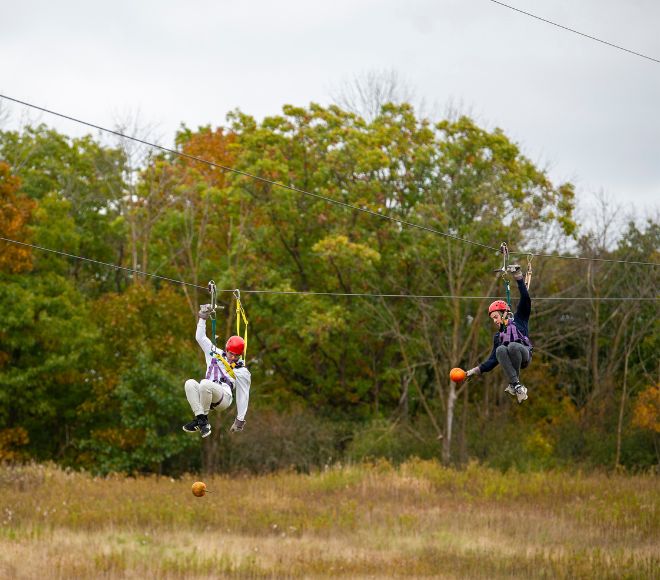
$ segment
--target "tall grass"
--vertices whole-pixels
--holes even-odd
[[[0,577],[33,578],[162,577],[276,577],[340,575],[351,577],[433,576],[451,578],[656,578],[660,567],[658,491],[657,477],[553,472],[528,474],[502,473],[473,463],[463,470],[448,469],[434,462],[416,460],[394,467],[386,463],[337,467],[308,475],[281,473],[258,477],[215,477],[205,480],[212,493],[195,499],[189,487],[197,477],[171,478],[94,477],[40,465],[0,468]]]

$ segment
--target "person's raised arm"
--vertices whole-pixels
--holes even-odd
[[[200,347],[204,352],[205,354],[209,354],[213,349],[212,341],[206,336],[206,321],[209,317],[211,313],[210,305],[206,304],[200,306],[199,316],[197,324],[195,337]]]
[[[522,271],[519,265],[511,265],[506,269],[512,273],[518,287],[520,295],[520,299],[515,314],[515,318],[525,322],[529,320],[531,313],[531,298],[524,281]]]

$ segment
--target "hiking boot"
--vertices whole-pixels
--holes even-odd
[[[194,433],[199,430],[199,423],[197,418],[193,419],[193,420],[186,424],[182,427],[185,432],[190,433]]]
[[[515,385],[515,394],[517,398],[518,403],[520,404],[525,400],[528,398],[527,392],[527,388],[520,384]]]
[[[202,438],[208,437],[211,433],[211,427],[209,423],[206,415],[199,415],[198,418],[198,429],[200,433]]]
[[[516,397],[515,386],[514,384],[508,384],[504,391],[510,395]]]

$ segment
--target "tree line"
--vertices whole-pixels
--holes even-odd
[[[475,458],[501,468],[533,469],[568,465],[643,468],[657,465],[660,452],[660,332],[657,301],[609,301],[614,297],[657,298],[658,268],[625,262],[659,262],[660,225],[656,219],[634,220],[612,233],[608,208],[588,225],[577,223],[573,184],[555,184],[500,129],[486,130],[464,115],[433,123],[404,104],[386,104],[370,120],[336,106],[283,107],[282,114],[259,120],[235,110],[221,127],[182,128],[175,137],[177,151],[452,235],[445,238],[208,165],[122,140],[112,144],[95,135],[73,138],[42,125],[0,131],[0,231],[7,238],[203,286],[212,278],[220,289],[232,289],[448,296],[443,299],[267,294],[242,294],[250,322],[251,405],[245,432],[238,437],[225,433],[231,419],[217,415],[213,438],[203,442],[180,431],[189,413],[183,390],[185,378],[202,376],[203,360],[194,339],[196,311],[209,297],[198,289],[3,242],[0,263],[0,460],[48,460],[97,472],[267,471],[281,468],[312,469],[332,462],[384,457],[395,462],[414,455],[460,464]],[[504,294],[502,283],[493,272],[502,261],[490,248],[503,241],[517,250],[617,260],[621,263],[533,257],[532,296],[587,299],[533,302],[530,332],[535,348],[533,363],[522,375],[531,396],[522,406],[511,404],[500,369],[459,386],[448,380],[449,368],[472,366],[486,358],[493,342],[486,297]],[[232,333],[235,322],[230,293],[220,293],[219,340]],[[526,270],[528,257],[516,256]]]

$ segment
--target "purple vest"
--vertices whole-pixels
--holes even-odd
[[[532,344],[528,337],[527,337],[520,332],[512,320],[505,327],[504,331],[499,333],[500,343],[502,345],[507,345],[512,342],[518,342],[532,349]]]
[[[233,382],[227,373],[224,365],[221,365],[219,360],[212,354],[211,362],[207,370],[205,378],[219,383],[223,382],[233,387]],[[239,361],[235,365],[236,369],[243,366],[243,361]],[[224,352],[220,355],[224,357]]]

